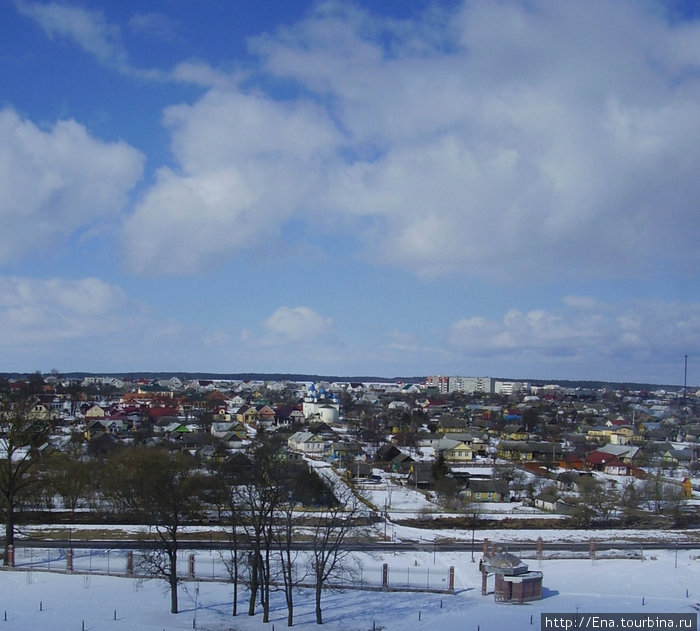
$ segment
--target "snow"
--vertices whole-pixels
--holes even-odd
[[[395,483],[388,475],[377,485],[366,484],[363,493],[381,513],[388,506],[387,520],[365,528],[367,540],[391,539],[392,551],[356,554],[359,568],[354,580],[366,588],[323,593],[324,628],[333,631],[403,631],[422,628],[427,631],[493,631],[516,629],[540,629],[540,613],[695,613],[700,607],[700,539],[696,531],[517,529],[431,529],[430,519],[443,513],[421,492]],[[126,570],[125,551],[75,551],[73,574],[65,574],[65,551],[24,549],[18,540],[16,571],[0,571],[0,629],[23,631],[56,630],[172,631],[197,628],[206,631],[267,631],[286,627],[286,608],[282,592],[272,594],[271,623],[263,624],[260,612],[247,617],[247,591],[239,595],[239,616],[231,617],[232,586],[221,580],[225,573],[217,552],[196,552],[196,580],[183,582],[180,592],[180,615],[169,614],[169,596],[163,582],[105,575]],[[483,539],[507,545],[510,551],[519,554],[519,543],[532,543],[542,537],[546,558],[548,542],[629,541],[641,542],[637,551],[626,553],[630,558],[566,559],[522,557],[530,568],[544,573],[543,600],[525,605],[497,604],[492,595],[482,596],[478,565]],[[123,526],[24,527],[23,536],[47,536],[110,539],[144,534],[143,527]],[[295,596],[295,629],[316,629],[312,590],[302,589]],[[471,552],[441,552],[434,549],[434,542],[451,541],[471,542],[474,537],[476,557],[472,563]],[[522,517],[525,510],[518,504],[480,505],[483,514]],[[648,540],[695,542],[694,550],[665,551],[653,550]],[[446,588],[450,565],[455,568],[455,594],[411,590]],[[388,564],[390,592],[367,588],[381,586],[382,564]],[[206,526],[184,529],[189,535],[212,536],[217,529]],[[327,464],[318,464],[319,473],[339,484],[343,482]],[[410,516],[422,516],[421,529],[395,523]],[[402,550],[402,542],[420,542],[420,551]],[[180,571],[186,572],[188,551],[182,551]],[[52,573],[39,570],[47,568],[50,557]]]
[[[540,613],[627,613],[695,613],[700,605],[700,552],[645,550],[644,560],[615,559],[597,560],[526,560],[531,569],[544,572],[544,600],[524,605],[495,604],[492,595],[480,595],[481,576],[469,553],[435,553],[427,551],[357,555],[367,575],[377,572],[383,563],[389,563],[390,583],[400,589],[408,573],[412,574],[411,584],[429,574],[436,584],[444,583],[448,566],[455,566],[455,594],[353,590],[326,592],[323,597],[324,629],[342,631],[381,629],[388,631],[422,630],[463,631],[540,628]],[[49,630],[84,630],[154,631],[198,628],[209,631],[254,631],[286,628],[286,610],[282,593],[274,593],[270,624],[263,624],[259,611],[253,618],[246,615],[246,591],[240,597],[238,617],[231,617],[231,584],[203,580],[184,583],[180,593],[181,614],[169,614],[169,597],[162,582],[110,576],[51,573],[25,569],[0,572],[0,624],[2,628],[26,631]],[[301,590],[296,596],[295,629],[316,629],[312,590]],[[198,553],[198,567],[205,567],[208,553]]]

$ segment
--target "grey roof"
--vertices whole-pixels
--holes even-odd
[[[528,571],[528,567],[520,558],[513,554],[506,552],[498,552],[485,560],[485,564],[489,570],[500,574],[513,575],[521,574]]]
[[[621,457],[633,458],[639,453],[639,447],[628,445],[620,445],[608,444],[596,449],[598,451]]]

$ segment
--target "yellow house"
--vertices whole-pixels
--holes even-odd
[[[251,425],[256,425],[258,420],[259,415],[258,411],[254,406],[250,405],[251,406],[244,406],[239,409],[236,414],[236,419],[241,423]]]
[[[447,441],[454,442],[455,444],[442,450],[445,458],[449,462],[453,464],[467,463],[472,461],[474,456],[473,452],[472,445],[463,441],[450,441],[450,439],[443,439],[442,443],[446,443]]]
[[[100,419],[105,417],[105,410],[97,404],[93,404],[85,413],[84,416],[88,419]]]
[[[27,414],[27,417],[32,420],[43,420],[41,421],[52,420],[57,418],[57,413],[53,412],[45,405],[41,403],[36,403],[29,411]]]

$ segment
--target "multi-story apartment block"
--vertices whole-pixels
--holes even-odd
[[[450,378],[446,376],[435,375],[427,377],[425,382],[427,388],[436,388],[439,394],[447,394],[449,391],[449,380]]]
[[[508,396],[519,393],[527,388],[527,384],[522,382],[508,381],[495,381],[494,386],[494,392],[497,394],[502,394]]]
[[[464,377],[458,376],[456,377],[450,377],[448,384],[448,392],[481,393],[494,393],[494,380],[489,377]]]

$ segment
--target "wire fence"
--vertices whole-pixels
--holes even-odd
[[[119,549],[77,549],[18,547],[14,549],[14,563],[10,569],[28,572],[53,572],[92,575],[105,575],[138,578],[150,578],[144,570],[146,560],[143,551]],[[387,589],[395,591],[422,591],[441,592],[451,590],[450,569],[439,566],[432,567],[399,563],[357,562],[344,564],[343,570],[328,578],[324,585],[330,588],[369,589]],[[215,551],[195,551],[183,549],[179,551],[177,569],[178,576],[184,580],[227,582],[232,580],[230,571],[231,563],[230,553]],[[310,553],[299,557],[293,567],[294,582],[302,587],[313,584],[313,573]],[[272,561],[271,575],[282,580],[282,565],[277,559]],[[246,580],[245,563],[241,562],[242,583]]]

